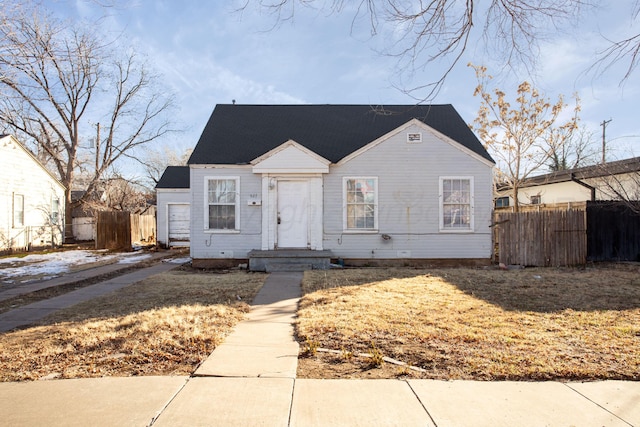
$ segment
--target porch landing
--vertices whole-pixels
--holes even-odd
[[[279,250],[253,250],[249,252],[249,270],[254,271],[276,272],[277,271],[302,271],[314,269],[330,269],[330,260],[333,255],[331,251],[327,250],[318,251],[302,249],[281,249]]]

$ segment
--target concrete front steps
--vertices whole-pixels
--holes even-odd
[[[314,269],[330,269],[330,261],[333,255],[331,251],[327,250],[319,251],[299,249],[283,249],[270,251],[254,250],[249,253],[249,270],[254,271],[276,272],[299,271],[304,271]]]

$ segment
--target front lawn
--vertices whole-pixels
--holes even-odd
[[[306,272],[296,334],[306,350],[300,361],[298,377],[319,378],[351,377],[356,378],[405,376],[440,379],[519,380],[547,380],[640,379],[640,268],[636,265],[611,265],[584,269],[530,269],[507,271],[491,269],[353,269]],[[357,357],[358,352],[386,356],[425,370],[420,372],[387,363],[380,364],[368,357]]]
[[[243,272],[200,272],[186,268],[154,276],[115,292],[54,313],[35,326],[23,330],[0,334],[0,381],[32,380],[46,378],[70,378],[145,375],[189,375],[223,340],[237,322],[242,319],[249,308],[248,304],[263,284],[266,275]]]

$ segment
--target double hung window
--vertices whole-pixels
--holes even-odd
[[[13,227],[24,227],[24,195],[20,194],[15,194],[14,192],[13,197]]]
[[[378,227],[378,192],[377,177],[346,177],[344,180],[344,197],[345,201],[344,226],[346,230],[368,230],[375,231]]]
[[[218,231],[239,230],[239,225],[238,217],[239,211],[239,199],[238,195],[239,181],[239,177],[208,177],[206,180],[206,194],[208,210],[205,224],[205,228],[209,230]]]
[[[50,220],[52,225],[58,225],[59,221],[60,212],[60,199],[56,197],[52,199]]]
[[[441,231],[473,231],[473,179],[469,177],[440,177],[440,227]]]

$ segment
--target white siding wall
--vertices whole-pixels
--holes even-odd
[[[251,195],[258,195],[258,199],[262,197],[262,176],[252,173],[251,166],[205,167],[192,166],[190,169],[191,201],[191,256],[195,259],[222,258],[246,258],[249,250],[261,248],[262,211],[261,206],[247,206]],[[205,231],[204,228],[207,209],[205,205],[205,176],[240,176],[239,203],[240,233],[220,233]]]
[[[157,218],[157,244],[168,245],[168,216],[169,204],[190,204],[190,198],[189,189],[157,189]]]
[[[583,202],[591,199],[591,193],[589,189],[574,182],[563,182],[559,183],[549,184],[532,187],[520,188],[518,198],[521,205],[527,205],[531,203],[531,196],[540,195],[540,199],[541,203],[546,204],[573,202]]]
[[[491,240],[492,182],[491,166],[447,143],[416,126],[401,132],[342,165],[334,166],[324,180],[324,248],[329,249],[339,258],[489,258],[491,254]],[[379,232],[374,234],[343,232],[343,180],[344,176],[378,176],[378,200]],[[474,177],[474,231],[467,233],[448,233],[439,231],[439,179],[443,176],[455,176]],[[408,145],[406,133],[423,132],[423,143]],[[381,234],[388,234],[392,239],[383,240]]]
[[[623,194],[623,198],[627,200],[640,200],[640,171],[636,172],[616,175],[613,177],[602,177],[589,179],[585,179],[584,182],[597,188],[596,193],[596,200],[618,200],[622,197],[618,196]]]
[[[313,181],[313,194],[322,194],[322,235],[322,248],[331,250],[336,257],[368,259],[410,258],[453,259],[470,258],[489,259],[491,254],[492,172],[491,165],[445,141],[418,126],[412,126],[342,164],[330,166],[330,172]],[[274,204],[269,189],[269,178],[253,172],[251,166],[203,167],[193,164],[190,170],[191,194],[191,255],[194,259],[245,258],[251,249],[267,249],[271,243],[261,235],[274,222],[262,217],[269,203]],[[240,233],[214,233],[204,230],[206,210],[205,197],[205,180],[207,176],[240,176]],[[343,232],[343,177],[376,176],[378,180],[378,231],[373,233]],[[441,232],[439,226],[440,207],[439,203],[440,177],[469,177],[473,179],[474,195],[474,229],[468,232]],[[423,143],[408,144],[406,133],[423,132]],[[246,205],[252,195],[257,195],[266,207]],[[381,239],[382,233],[392,237],[388,240]],[[312,237],[312,247],[320,248]]]
[[[65,200],[64,189],[32,156],[28,154],[9,136],[0,140],[0,205],[0,250],[5,250],[11,248],[20,249],[43,246],[58,245],[62,243],[64,223],[64,206]],[[14,194],[24,195],[24,226],[16,225],[13,220],[13,206]],[[59,200],[56,225],[51,222],[53,203],[55,199]]]
[[[582,202],[591,200],[591,190],[575,182],[568,181],[559,183],[545,184],[519,189],[519,198],[521,205],[526,205],[530,203],[530,196],[540,195],[541,203],[546,204],[573,202]],[[626,195],[626,198],[633,200],[640,198],[640,188],[637,174],[620,174],[613,177],[609,176],[585,179],[580,180],[596,189],[596,200],[616,200],[620,199],[617,193]]]

